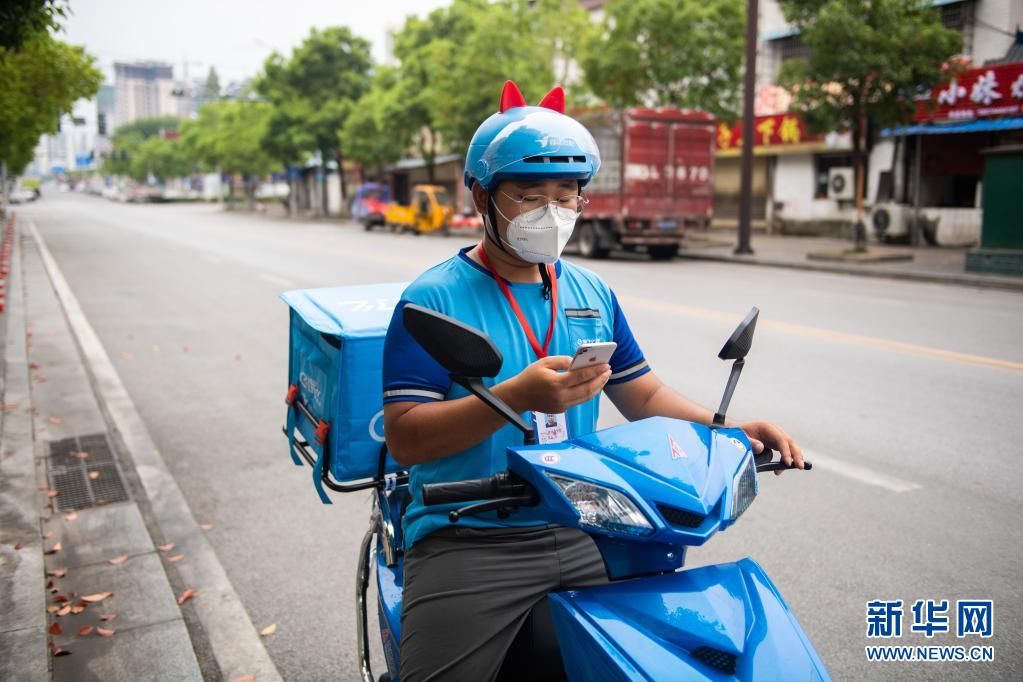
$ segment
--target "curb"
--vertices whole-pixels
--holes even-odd
[[[1015,291],[1023,291],[1023,278],[1019,281],[1008,279],[993,279],[981,276],[911,272],[893,272],[832,266],[812,263],[766,260],[753,258],[748,260],[735,257],[709,254],[691,253],[680,251],[676,257],[680,259],[695,260],[800,270],[886,279],[923,282],[962,286],[968,286]]]
[[[176,481],[172,476],[105,350],[34,224],[29,222],[25,230],[36,242],[43,264],[86,365],[97,401],[132,462],[147,501],[156,529],[164,538],[173,538],[179,550],[189,555],[189,561],[177,565],[175,569],[183,582],[198,589],[197,597],[189,605],[205,635],[222,677],[227,680],[253,675],[260,681],[278,682],[281,678],[214,550],[203,534]]]
[[[50,680],[50,655],[47,649],[45,575],[38,486],[42,480],[35,457],[27,350],[26,327],[22,288],[15,285],[21,278],[20,250],[14,248],[11,259],[10,276],[12,305],[4,310],[6,330],[1,377],[3,401],[18,404],[2,413],[3,426],[0,433],[0,583],[6,596],[12,596],[12,608],[0,611],[0,679],[13,679],[43,682]],[[6,220],[0,220],[9,231],[13,231],[13,211]]]

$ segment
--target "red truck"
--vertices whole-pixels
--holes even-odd
[[[712,184],[715,119],[705,112],[663,107],[614,110],[589,110],[572,114],[590,130],[599,146],[603,165],[583,193],[591,200],[578,220],[574,239],[582,255],[589,258],[605,258],[614,248],[635,251],[642,246],[654,260],[670,259],[677,254],[686,227],[708,227],[712,214]]]

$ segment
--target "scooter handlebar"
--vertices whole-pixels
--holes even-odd
[[[425,505],[435,505],[497,498],[510,494],[507,474],[500,473],[494,476],[486,478],[460,481],[425,484],[422,489],[423,495],[423,501]]]
[[[757,473],[761,472],[792,469],[799,468],[793,463],[787,466],[782,460],[772,461],[776,452],[765,446],[762,453],[754,455]],[[812,469],[812,463],[804,458],[804,470],[808,471]]]

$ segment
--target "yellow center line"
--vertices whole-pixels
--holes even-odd
[[[804,325],[761,319],[757,326],[792,335],[872,348],[959,363],[1023,372],[1023,363],[996,358],[953,351],[927,346],[868,336],[828,330]],[[739,317],[732,313],[633,296],[618,295],[619,301],[639,308],[708,320],[736,323]]]

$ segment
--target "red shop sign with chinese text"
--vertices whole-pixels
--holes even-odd
[[[808,134],[805,123],[800,117],[794,114],[776,114],[778,115],[759,116],[755,118],[754,129],[754,146],[774,146],[795,145],[803,143],[822,140],[824,136]],[[716,150],[727,150],[742,147],[742,121],[731,124],[719,123],[716,134]]]
[[[1023,114],[1023,62],[979,67],[968,71],[932,90],[929,98],[917,101],[916,121],[969,120],[982,117],[1010,116]]]

